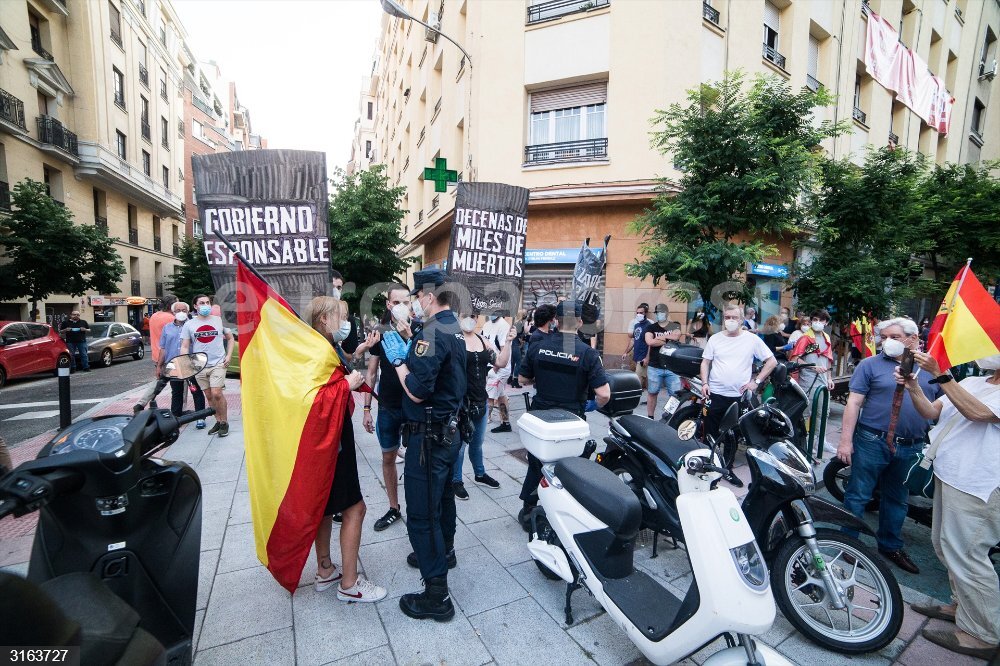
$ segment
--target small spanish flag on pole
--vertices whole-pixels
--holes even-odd
[[[874,337],[874,328],[870,319],[865,315],[851,322],[850,333],[854,346],[862,353],[864,359],[875,355],[876,351],[876,347]]]
[[[993,300],[971,270],[971,257],[956,276],[939,309],[928,335],[928,351],[937,361],[940,367],[944,369],[1000,353],[1000,304]]]
[[[316,534],[333,481],[341,431],[350,395],[342,364],[332,345],[319,333],[298,318],[290,306],[237,254],[237,314],[239,333],[244,433],[251,507],[257,556],[281,586],[294,593]]]

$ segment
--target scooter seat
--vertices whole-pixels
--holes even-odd
[[[641,507],[635,494],[611,471],[589,460],[577,456],[558,460],[555,466],[555,474],[564,487],[576,501],[602,522],[606,524],[616,537],[623,540],[633,539],[637,535],[642,517]]]
[[[679,463],[683,456],[692,451],[704,446],[695,440],[681,440],[675,430],[665,423],[635,415],[628,415],[619,418],[619,423],[635,440],[675,470],[679,470]]]

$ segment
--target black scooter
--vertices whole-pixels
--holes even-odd
[[[734,404],[723,418],[721,431],[745,440],[752,484],[741,506],[770,567],[771,583],[777,603],[788,621],[817,644],[842,653],[853,654],[880,649],[894,639],[904,618],[901,593],[890,568],[864,544],[836,529],[814,527],[815,521],[872,534],[869,527],[845,510],[814,495],[815,481],[811,465],[792,442],[793,430],[790,418],[772,401],[740,415],[740,404]],[[606,448],[597,461],[618,475],[637,495],[643,512],[643,527],[654,531],[654,555],[661,532],[678,542],[684,540],[676,508],[677,493],[676,461],[699,442],[681,439],[667,424],[633,415],[612,419]],[[715,451],[720,445],[710,437],[706,441]]]
[[[140,664],[163,663],[180,666],[191,663],[201,537],[201,486],[197,475],[187,464],[150,457],[177,439],[180,426],[214,414],[211,408],[176,417],[167,409],[157,409],[153,400],[171,379],[187,379],[205,367],[207,360],[205,353],[177,357],[165,366],[169,377],[159,379],[150,395],[137,406],[133,416],[115,415],[84,419],[59,432],[36,457],[0,478],[0,518],[40,511],[26,581],[8,574],[0,579],[0,645],[79,646],[81,664]]]

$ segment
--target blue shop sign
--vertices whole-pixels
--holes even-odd
[[[580,251],[580,247],[574,248],[549,248],[535,249],[527,248],[525,251],[525,264],[576,264]],[[600,256],[603,252],[603,248],[592,248]]]
[[[763,263],[752,264],[748,274],[754,275],[784,279],[788,277],[789,273],[787,266]]]

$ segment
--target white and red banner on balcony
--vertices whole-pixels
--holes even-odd
[[[902,44],[896,31],[889,22],[869,9],[868,14],[865,56],[865,65],[872,78],[889,90],[895,92],[897,100],[912,110],[928,124],[942,134],[948,133],[954,99],[945,86],[945,82],[930,72],[926,62],[913,51]]]

